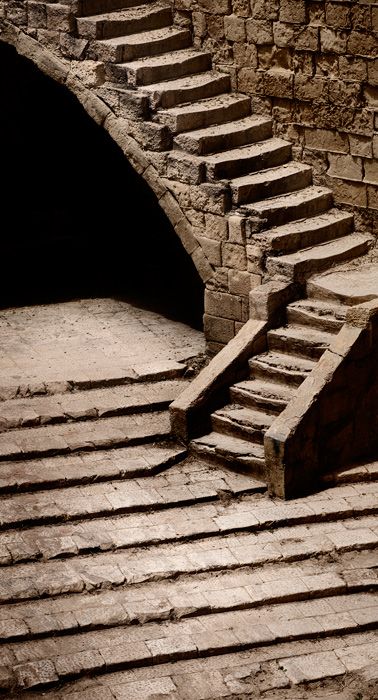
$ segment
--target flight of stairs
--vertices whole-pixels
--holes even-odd
[[[191,449],[193,453],[212,460],[223,461],[264,479],[265,473],[264,435],[274,420],[284,409],[295,394],[296,390],[310,373],[345,321],[348,306],[309,296],[311,297],[291,303],[287,308],[287,322],[284,326],[268,331],[267,338],[268,347],[267,351],[254,356],[249,360],[249,377],[245,380],[236,383],[229,388],[228,403],[211,415],[212,432],[191,441]]]
[[[155,131],[155,149],[166,151],[168,179],[194,184],[221,182],[228,194],[229,209],[253,220],[256,233],[254,241],[264,249],[264,264],[268,275],[289,277],[319,271],[335,263],[353,258],[366,252],[371,240],[366,234],[353,232],[353,217],[333,208],[332,190],[313,184],[311,167],[292,160],[290,142],[272,135],[272,121],[269,117],[251,113],[250,97],[231,91],[229,75],[213,69],[211,53],[193,48],[191,34],[188,29],[174,26],[170,4],[161,0],[146,3],[139,0],[82,0],[76,21],[78,36],[89,41],[88,56],[105,62],[109,85],[127,95],[132,91],[147,103],[146,125]],[[292,260],[300,250],[299,259]]]

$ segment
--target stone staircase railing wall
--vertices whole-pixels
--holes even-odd
[[[251,95],[253,112],[272,116],[275,135],[288,139],[294,144],[293,157],[312,166],[315,182],[332,188],[336,203],[353,212],[357,229],[377,234],[378,206],[378,3],[373,0],[216,0],[171,0],[174,7],[176,24],[192,28],[195,46],[212,52],[215,67],[230,74],[233,89]]]

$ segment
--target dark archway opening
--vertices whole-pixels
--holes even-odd
[[[190,257],[185,251],[153,193],[132,168],[119,148],[102,128],[96,125],[69,91],[41,73],[30,61],[18,55],[13,48],[0,43],[0,148],[2,167],[1,246],[3,261],[0,283],[0,307],[55,302],[85,297],[116,296],[202,329],[203,285]]]

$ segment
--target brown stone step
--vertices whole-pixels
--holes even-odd
[[[276,227],[264,233],[259,239],[264,241],[272,252],[283,253],[288,253],[292,252],[344,236],[353,231],[353,215],[336,209],[332,209],[316,217],[307,218],[299,221],[294,221],[285,225]]]
[[[374,241],[373,237],[367,234],[355,233],[347,236],[343,237],[286,255],[275,257],[267,257],[266,268],[269,274],[274,275],[280,275],[292,280],[301,281],[305,280],[313,274],[326,270],[335,264],[351,260],[366,253],[372,245]]]
[[[187,387],[187,382],[183,380],[168,380],[163,382],[143,383],[136,383],[123,386],[72,392],[47,396],[37,396],[0,402],[0,432],[17,428],[94,419],[141,412],[161,410],[168,408],[169,404]]]
[[[38,458],[50,455],[82,451],[90,451],[144,443],[155,440],[160,440],[169,436],[170,432],[170,425],[168,412],[143,413],[126,416],[100,419],[92,422],[86,421],[79,421],[75,423],[51,425],[34,428],[27,428],[9,431],[0,435],[0,461]]]
[[[250,97],[236,93],[224,94],[165,110],[159,110],[156,117],[160,122],[168,126],[173,133],[180,133],[197,129],[205,128],[215,124],[221,124],[246,117],[250,114]]]
[[[191,45],[191,35],[189,31],[170,26],[170,27],[135,34],[96,41],[93,45],[93,50],[98,60],[121,63],[141,58],[145,56],[155,55],[186,48]]]
[[[263,448],[260,444],[226,435],[215,431],[191,441],[190,448],[193,453],[208,458],[233,464],[237,463],[241,469],[251,471],[254,475],[263,476],[265,463],[264,452]]]
[[[78,5],[77,17],[84,16],[94,15],[94,14],[111,12],[115,10],[120,10],[139,6],[146,5],[146,0],[79,0]]]
[[[275,329],[268,331],[268,343],[269,349],[278,352],[290,352],[301,357],[312,359],[319,359],[326,349],[328,348],[334,337],[334,334],[301,326],[290,325],[290,326]]]
[[[127,63],[119,64],[113,67],[113,74],[119,80],[125,81],[131,86],[144,85],[148,85],[152,83],[158,83],[165,80],[173,80],[198,73],[202,73],[211,69],[211,54],[190,48],[169,53],[161,54],[157,56],[147,57]]]
[[[238,403],[246,406],[250,408],[257,408],[265,410],[266,412],[276,414],[282,411],[293,396],[293,392],[290,388],[286,388],[280,384],[256,379],[249,379],[233,385],[230,389],[230,397],[233,403]]]
[[[262,444],[265,433],[272,423],[274,418],[273,416],[265,413],[261,410],[253,409],[235,404],[230,404],[214,412],[211,417],[211,423],[213,431],[248,441],[251,440],[255,443]]]
[[[264,169],[282,164],[290,158],[291,154],[291,144],[283,139],[275,138],[271,138],[252,145],[225,151],[219,154],[207,156],[205,160],[206,166],[206,174],[209,181],[232,178],[244,175],[249,172]]]
[[[115,37],[124,36],[162,28],[172,25],[172,12],[170,6],[159,2],[154,2],[150,5],[142,5],[135,8],[98,14],[77,19],[77,28],[79,37],[91,39],[107,39]]]
[[[169,80],[158,83],[149,84],[144,87],[144,91],[149,95],[151,106],[155,109],[163,108],[166,109],[171,108],[186,102],[192,102],[215,96],[227,91],[230,85],[230,77],[226,74],[214,71],[207,71],[209,72],[200,73],[173,80]]]
[[[290,324],[309,326],[313,328],[332,333],[338,333],[345,322],[348,307],[340,305],[334,305],[324,302],[309,299],[305,299],[300,301],[289,304],[287,308],[287,319]]]
[[[275,197],[262,201],[247,205],[242,205],[242,210],[244,214],[259,218],[263,228],[267,229],[273,226],[277,226],[298,219],[303,219],[307,217],[312,217],[318,214],[322,214],[332,206],[333,199],[331,189],[316,186],[312,186],[295,192]]]
[[[208,154],[243,146],[270,138],[272,134],[272,122],[270,118],[263,117],[259,115],[252,115],[240,120],[217,125],[181,134],[174,139],[174,144],[182,150],[198,155]]]
[[[252,376],[265,381],[274,381],[286,385],[295,387],[300,385],[316,365],[316,362],[289,354],[287,354],[288,347],[282,352],[275,352],[271,351],[254,357],[249,360],[249,364]]]
[[[236,206],[294,191],[300,189],[302,189],[312,184],[312,168],[308,165],[293,161],[282,165],[238,178],[233,179],[230,184],[232,193],[233,202]]]

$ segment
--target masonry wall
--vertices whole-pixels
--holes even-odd
[[[192,0],[172,0],[176,13],[176,23],[192,26],[195,44],[211,51],[218,68],[231,74],[234,89],[251,94],[255,112],[270,114],[274,118],[276,134],[289,139],[295,144],[294,157],[314,166],[315,182],[333,187],[336,202],[355,210],[357,229],[377,232],[378,204],[378,2],[366,0]]]

